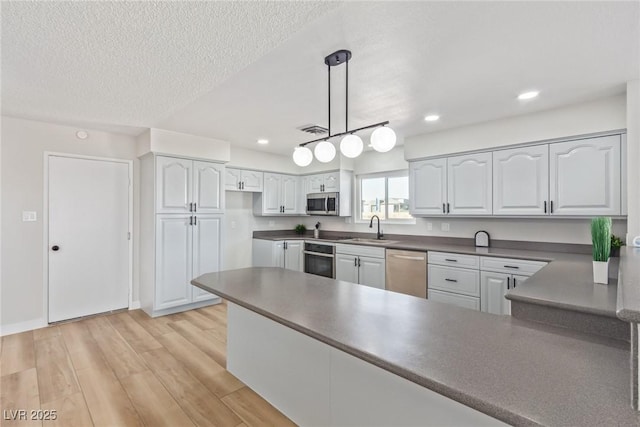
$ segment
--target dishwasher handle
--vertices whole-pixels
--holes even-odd
[[[411,256],[401,255],[391,254],[390,257],[407,260],[418,261],[424,261],[425,259],[425,257],[417,256]]]

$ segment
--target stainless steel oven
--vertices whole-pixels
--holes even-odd
[[[335,246],[327,243],[315,243],[306,242],[304,250],[304,271],[307,273],[313,274],[330,278],[335,278]]]
[[[330,193],[311,193],[307,195],[306,213],[310,215],[322,215],[339,216],[339,193],[335,192]]]

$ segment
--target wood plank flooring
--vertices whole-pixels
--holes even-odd
[[[5,337],[0,341],[0,426],[234,426],[287,426],[295,424],[226,370],[226,304],[221,304],[153,319],[139,310],[99,316]],[[9,410],[57,410],[56,420],[10,420]]]

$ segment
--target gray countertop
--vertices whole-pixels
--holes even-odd
[[[630,408],[629,371],[629,350],[614,341],[523,321],[505,316],[491,315],[392,292],[277,268],[248,268],[207,274],[192,280],[193,284],[244,307],[505,422],[516,425],[569,425],[573,426],[604,425],[640,425],[640,415]]]
[[[640,248],[628,247],[622,247],[621,252],[619,274],[618,278],[619,282],[619,289],[617,301],[617,314],[620,319],[636,323],[640,323]]]
[[[617,307],[617,280],[611,277],[609,285],[595,284],[593,280],[591,255],[562,252],[507,248],[481,248],[473,246],[414,240],[403,241],[394,236],[395,243],[369,244],[378,247],[422,251],[433,251],[530,260],[549,262],[547,265],[515,289],[509,291],[506,297],[510,299],[542,305],[610,317],[616,317]],[[367,243],[354,243],[337,239],[315,239],[287,234],[259,237],[268,240],[299,239],[310,241],[323,241],[348,244],[367,245]],[[629,290],[627,300],[631,305],[632,294],[635,296],[639,310],[635,312],[639,320],[640,318],[640,272],[635,277],[636,288]],[[610,272],[614,275],[618,268],[618,259],[613,257]],[[637,264],[640,265],[640,256]],[[628,309],[625,313],[631,313]]]

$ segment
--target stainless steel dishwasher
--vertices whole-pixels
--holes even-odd
[[[427,252],[386,249],[386,290],[402,293],[419,297],[427,298]]]

